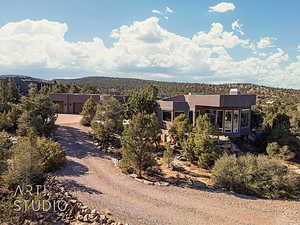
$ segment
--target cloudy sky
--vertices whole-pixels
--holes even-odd
[[[158,80],[216,83],[231,82],[248,82],[272,86],[294,88],[300,89],[300,41],[299,21],[300,0],[279,1],[269,0],[253,0],[249,1],[239,0],[226,1],[208,0],[158,0],[154,1],[146,0],[91,0],[87,1],[79,0],[62,1],[58,0],[12,0],[1,2],[0,27],[0,74],[24,74],[46,79],[91,76],[104,76],[129,77]]]

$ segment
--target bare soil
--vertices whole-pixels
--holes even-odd
[[[80,125],[80,115],[59,115],[57,122],[59,126],[57,133],[58,140],[65,148],[68,154],[66,167],[58,172],[59,179],[65,182],[68,187],[79,199],[90,207],[99,210],[105,209],[111,212],[116,220],[135,225],[231,225],[300,225],[300,201],[283,201],[258,199],[253,197],[224,192],[220,193],[197,190],[172,186],[165,187],[148,185],[141,183],[126,175],[122,174],[120,170],[116,168],[110,155],[102,152],[92,143],[88,134],[89,129]]]

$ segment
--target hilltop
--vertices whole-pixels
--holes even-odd
[[[180,94],[186,94],[190,93],[195,94],[228,94],[231,88],[239,88],[242,94],[254,94],[258,95],[260,100],[276,100],[280,99],[283,101],[289,101],[296,102],[300,101],[300,90],[279,88],[270,87],[264,86],[248,83],[234,83],[218,84],[196,83],[169,82],[148,80],[128,78],[102,77],[82,77],[84,78],[72,79],[57,79],[56,81],[67,85],[90,86],[96,87],[101,90],[111,91],[114,92],[116,91],[122,94],[129,94],[133,91],[139,89],[148,85],[154,85],[158,87],[160,96],[172,96]]]

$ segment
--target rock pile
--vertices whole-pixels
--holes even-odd
[[[42,193],[42,198],[51,204],[51,210],[47,212],[47,216],[44,212],[39,212],[38,221],[32,222],[27,221],[23,224],[29,225],[38,224],[44,225],[57,224],[74,224],[72,225],[83,224],[116,225],[123,225],[122,223],[114,221],[110,216],[110,212],[106,211],[100,212],[94,209],[91,209],[78,200],[64,188],[64,185],[53,177],[49,177],[45,183],[45,189]]]

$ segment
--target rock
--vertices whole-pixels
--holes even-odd
[[[147,180],[143,180],[143,183],[149,185],[154,185],[154,182],[149,181]]]
[[[73,199],[71,199],[70,202],[72,204],[76,204],[77,202],[77,200]]]
[[[167,182],[155,182],[155,185],[162,186],[169,186],[169,183]]]
[[[130,174],[129,176],[133,178],[137,178],[139,176],[136,174]]]
[[[91,212],[91,214],[97,214],[96,208],[95,210],[94,208]]]
[[[76,219],[79,221],[83,221],[84,217],[83,216],[79,214],[80,215],[77,215]]]
[[[89,222],[89,215],[88,214],[84,216],[83,219],[84,222]]]
[[[100,219],[103,221],[106,221],[107,219],[108,218],[104,215],[100,215]]]

